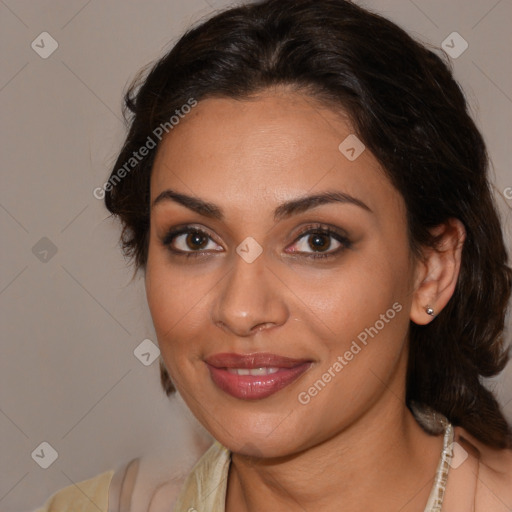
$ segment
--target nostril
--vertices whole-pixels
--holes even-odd
[[[259,331],[272,326],[274,324],[270,322],[265,322],[267,323],[262,323],[257,325],[252,328],[253,331]]]

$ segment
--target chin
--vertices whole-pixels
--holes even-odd
[[[284,428],[279,428],[279,421],[274,418],[262,419],[260,414],[256,419],[255,415],[231,415],[225,414],[221,425],[208,423],[205,427],[215,439],[231,451],[243,455],[267,458],[286,456],[301,450],[297,434],[302,431],[296,424],[288,425]]]

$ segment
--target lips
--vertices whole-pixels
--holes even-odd
[[[219,353],[206,358],[205,362],[210,372],[212,380],[216,386],[233,397],[246,400],[256,400],[265,398],[288,386],[302,375],[312,364],[312,360],[295,359],[268,353],[239,354],[231,353]]]

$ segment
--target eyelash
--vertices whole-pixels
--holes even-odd
[[[330,227],[320,224],[316,224],[305,227],[301,230],[294,241],[294,244],[308,235],[316,234],[326,236],[333,238],[341,244],[341,247],[332,252],[300,253],[298,250],[295,254],[299,254],[308,258],[315,259],[325,259],[335,257],[344,250],[350,248],[352,244],[346,237],[336,230]],[[204,230],[190,226],[186,226],[169,231],[162,240],[163,245],[169,249],[174,255],[187,258],[194,257],[202,257],[209,253],[202,251],[184,251],[173,249],[171,245],[175,238],[183,234],[198,234],[206,237],[212,239],[210,235]]]

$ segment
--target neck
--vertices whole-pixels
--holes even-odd
[[[230,468],[226,504],[226,511],[252,512],[266,510],[291,512],[309,510],[338,511],[341,503],[345,512],[365,510],[399,510],[403,512],[423,511],[433,482],[442,447],[442,436],[432,436],[424,432],[410,412],[393,392],[387,391],[379,401],[351,426],[322,443],[290,457],[257,460],[233,453]]]

